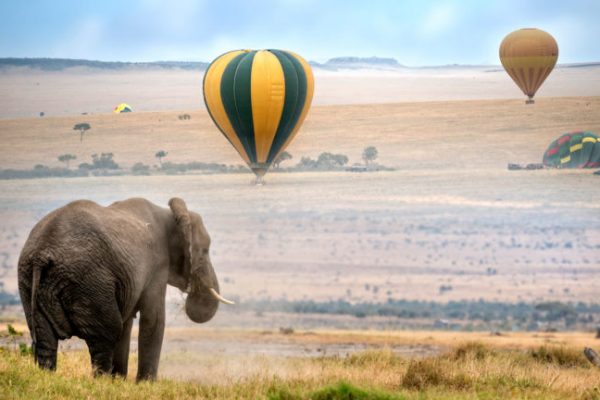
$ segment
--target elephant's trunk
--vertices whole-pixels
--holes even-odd
[[[190,290],[185,305],[186,313],[191,320],[197,323],[202,323],[211,319],[215,314],[218,308],[219,301],[229,304],[233,303],[219,295],[219,285],[214,270],[209,262],[206,269],[208,273],[200,274],[193,274],[190,278]]]

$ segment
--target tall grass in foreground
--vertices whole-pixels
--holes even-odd
[[[0,351],[0,399],[36,398],[81,399],[179,399],[198,398],[231,399],[332,399],[494,398],[585,399],[600,399],[600,370],[591,366],[578,349],[545,346],[524,351],[498,349],[478,343],[465,343],[439,356],[411,360],[399,357],[389,350],[369,351],[342,358],[338,357],[281,359],[273,357],[262,362],[278,364],[277,372],[256,372],[217,384],[163,380],[152,383],[135,384],[132,379],[91,378],[87,352],[60,353],[58,372],[51,373],[38,369],[29,356],[6,350]],[[230,361],[234,363],[240,362],[233,357]]]

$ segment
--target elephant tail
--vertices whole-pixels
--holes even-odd
[[[49,261],[45,264],[34,263],[32,266],[31,298],[31,327],[32,343],[35,351],[35,346],[37,341],[36,328],[35,324],[36,318],[37,298],[37,294],[40,282],[41,273],[41,269],[48,266],[52,265],[52,260],[47,260]]]

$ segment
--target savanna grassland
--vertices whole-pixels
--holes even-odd
[[[293,156],[282,168],[325,152],[347,154],[350,164],[360,162],[365,146],[378,147],[377,162],[394,170],[363,173],[271,171],[264,186],[252,186],[250,173],[166,175],[154,155],[161,149],[169,153],[162,162],[210,162],[240,164],[239,157],[213,125],[207,113],[192,104],[200,103],[200,77],[188,71],[169,83],[150,72],[132,76],[106,73],[0,75],[1,89],[10,92],[0,126],[3,153],[0,169],[30,169],[39,164],[58,168],[60,154],[76,155],[69,168],[91,160],[92,154],[111,153],[121,168],[128,169],[139,162],[150,166],[151,176],[100,176],[72,178],[0,180],[0,281],[5,291],[16,294],[16,263],[21,248],[34,224],[46,213],[75,199],[86,198],[103,204],[138,195],[164,206],[176,195],[201,214],[212,238],[211,258],[219,277],[222,294],[239,302],[237,308],[222,308],[208,325],[193,326],[181,311],[181,294],[169,290],[168,323],[157,384],[105,379],[91,380],[88,355],[77,339],[62,343],[57,373],[42,372],[17,350],[17,341],[27,342],[27,337],[3,337],[0,358],[0,398],[226,398],[319,399],[482,398],[599,399],[600,374],[580,354],[584,346],[599,347],[591,332],[510,332],[525,329],[529,321],[507,320],[500,336],[489,334],[489,324],[471,325],[465,316],[450,321],[457,329],[481,332],[415,331],[416,327],[433,327],[433,317],[401,318],[397,316],[296,313],[245,308],[254,302],[333,302],[377,304],[401,300],[444,303],[463,301],[537,304],[543,302],[598,303],[598,275],[600,268],[600,205],[597,200],[600,178],[589,171],[560,170],[507,171],[507,163],[539,162],[549,142],[562,133],[580,129],[600,132],[600,95],[597,74],[560,69],[544,88],[552,97],[540,97],[533,106],[527,106],[506,88],[498,71],[482,72],[474,78],[438,71],[429,83],[418,76],[370,76],[356,86],[358,77],[348,74],[321,78],[315,103],[301,132],[288,149]],[[102,112],[131,95],[135,113],[115,115]],[[26,331],[19,306],[3,310],[3,319],[13,321],[19,331]],[[593,327],[595,315],[579,315],[574,327]],[[82,139],[73,126],[84,121],[92,126]],[[188,95],[182,103],[169,89],[169,84]],[[427,86],[422,102],[407,101]],[[135,339],[132,343],[131,377],[135,374]],[[488,95],[480,95],[482,81]],[[32,117],[45,110],[46,117]],[[375,100],[380,89],[383,101]]]
[[[283,337],[274,333],[221,331],[206,335],[221,338],[231,336],[246,341],[250,338],[264,342],[287,340],[299,344],[315,342],[325,346],[329,343],[372,344],[372,348],[345,355],[322,355],[314,357],[287,357],[275,354],[249,354],[242,352],[215,351],[202,354],[182,351],[163,355],[160,380],[156,383],[133,384],[135,365],[127,381],[106,378],[92,379],[87,354],[81,351],[64,351],[59,354],[58,369],[55,373],[42,372],[34,365],[30,356],[4,349],[0,355],[0,397],[5,398],[117,398],[152,399],[157,398],[278,399],[403,399],[468,398],[597,399],[600,395],[600,369],[593,367],[583,356],[578,345],[587,339],[581,334],[518,334],[499,337],[479,334],[428,332],[395,333],[334,331],[324,332],[299,332]],[[420,346],[427,344],[440,350],[432,354],[408,355],[399,351],[397,346]],[[189,332],[171,331],[173,335],[183,340]]]
[[[366,301],[385,301],[390,298],[444,301],[466,299],[500,301],[596,301],[597,295],[595,276],[599,267],[600,207],[596,201],[598,177],[587,171],[507,171],[507,162],[539,162],[548,143],[560,133],[578,128],[600,132],[600,97],[583,98],[541,98],[533,107],[516,100],[438,102],[313,107],[303,130],[289,149],[294,158],[285,163],[297,163],[302,156],[316,157],[322,151],[340,152],[358,163],[363,148],[370,144],[379,148],[378,162],[396,170],[361,174],[342,172],[270,173],[265,187],[252,187],[250,174],[124,176],[29,180],[5,180],[0,182],[3,248],[7,255],[4,281],[6,289],[16,290],[15,260],[30,228],[43,214],[74,199],[87,198],[103,204],[133,196],[142,196],[164,205],[172,195],[184,198],[191,209],[201,212],[214,241],[210,252],[225,293],[241,300],[265,298]],[[115,161],[125,168],[135,163],[158,164],[153,154],[161,148],[169,153],[165,160],[176,162],[205,161],[239,163],[238,156],[213,126],[205,111],[195,111],[189,120],[180,120],[175,112],[0,120],[4,149],[3,168],[30,168],[35,164],[59,165],[57,155],[70,152],[78,157],[74,164],[88,161],[92,153],[113,152]],[[72,127],[85,119],[92,127],[81,142]]]

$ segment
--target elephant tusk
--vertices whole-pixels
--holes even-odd
[[[209,288],[210,293],[218,300],[226,304],[233,305],[236,303],[223,297],[213,288]]]

